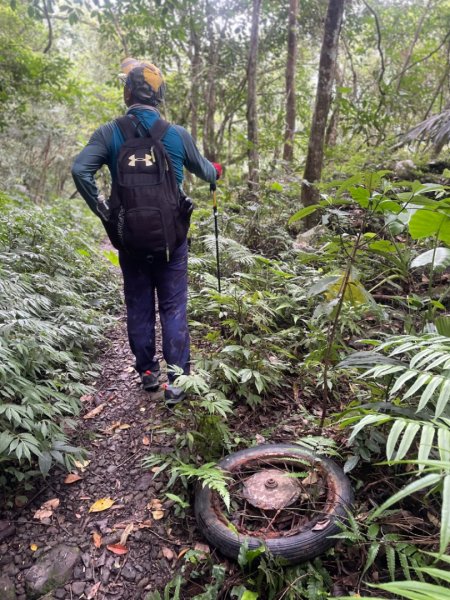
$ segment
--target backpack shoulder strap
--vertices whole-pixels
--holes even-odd
[[[137,133],[137,127],[136,118],[133,116],[123,116],[115,120],[116,125],[118,126],[125,140],[131,138],[136,137]]]
[[[170,123],[160,118],[156,120],[156,121],[148,131],[148,135],[155,141],[161,140],[167,130],[170,126]]]

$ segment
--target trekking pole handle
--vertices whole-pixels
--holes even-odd
[[[215,213],[217,213],[217,208],[216,189],[216,185],[214,184],[210,184],[210,191],[212,192],[213,202],[213,208]]]

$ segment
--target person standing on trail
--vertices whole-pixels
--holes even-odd
[[[164,97],[165,89],[164,79],[159,69],[148,61],[128,58],[121,65],[121,78],[124,84],[124,99],[127,109],[125,116],[103,125],[96,130],[73,164],[72,174],[78,191],[95,214],[101,218],[111,240],[119,250],[119,261],[124,281],[124,293],[127,311],[127,327],[130,346],[136,360],[135,367],[140,375],[144,390],[153,392],[159,389],[160,366],[155,354],[155,290],[157,295],[162,334],[163,355],[167,365],[180,367],[185,375],[190,373],[190,343],[187,319],[187,233],[192,205],[182,191],[183,167],[213,185],[223,172],[220,164],[210,162],[200,154],[191,135],[181,126],[168,124],[160,118],[158,107]],[[94,175],[106,163],[112,178],[112,193],[108,203],[99,193]],[[176,374],[169,372],[164,394],[166,404],[172,405],[185,399],[184,391],[174,385]],[[162,157],[164,168],[158,168]]]

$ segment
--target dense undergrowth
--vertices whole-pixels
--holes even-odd
[[[98,249],[93,247],[101,234],[98,224],[72,201],[55,201],[53,205],[37,206],[24,199],[15,199],[2,195],[0,201],[0,452],[1,473],[0,486],[7,485],[13,477],[22,480],[36,474],[36,466],[45,476],[54,462],[69,466],[83,450],[70,445],[70,433],[80,409],[80,397],[89,390],[88,384],[97,373],[93,360],[106,325],[111,322],[108,312],[117,306],[117,285],[111,282],[106,261],[100,259]]]
[[[221,246],[222,294],[216,290],[213,226],[209,210],[197,210],[191,261],[191,289],[190,312],[194,332],[196,368],[192,375],[178,380],[190,393],[189,410],[179,409],[189,427],[175,432],[178,451],[171,457],[150,457],[148,465],[160,465],[172,473],[167,489],[176,484],[180,511],[186,498],[180,483],[196,476],[225,495],[226,485],[214,468],[190,464],[194,455],[213,461],[225,453],[258,441],[259,433],[267,442],[280,440],[280,426],[299,413],[308,425],[304,429],[316,435],[306,440],[315,448],[341,457],[357,491],[353,516],[343,528],[337,549],[315,562],[285,569],[268,555],[256,563],[242,551],[241,575],[234,573],[233,586],[227,581],[222,567],[188,556],[182,573],[167,586],[164,597],[183,598],[189,588],[188,579],[212,580],[196,598],[309,599],[343,595],[348,591],[370,596],[391,593],[403,598],[445,598],[445,555],[450,538],[450,402],[449,370],[447,276],[450,252],[447,248],[450,223],[446,185],[390,181],[386,172],[359,174],[324,190],[319,206],[298,212],[291,220],[291,227],[314,209],[322,211],[322,223],[311,235],[295,238],[285,225],[295,212],[296,184],[268,185],[260,203],[245,199],[245,193],[222,194]],[[263,431],[251,429],[250,437],[237,435],[235,409],[245,403],[258,413],[273,414],[274,405],[293,404],[288,417]],[[378,590],[370,590],[369,583],[382,585]]]

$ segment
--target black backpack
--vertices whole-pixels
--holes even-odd
[[[117,174],[112,186],[109,219],[103,223],[113,245],[117,248],[139,258],[152,262],[156,260],[169,260],[172,253],[186,238],[189,227],[189,220],[184,213],[181,205],[182,201],[171,161],[161,140],[170,124],[159,118],[143,136],[139,136],[140,123],[136,117],[122,117],[115,121],[123,135],[125,140],[120,149],[117,161]]]

